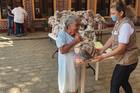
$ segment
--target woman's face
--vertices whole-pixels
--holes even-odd
[[[69,34],[73,36],[78,32],[80,24],[79,26],[79,22],[74,22],[68,26]]]
[[[113,21],[121,20],[123,17],[123,12],[122,11],[120,12],[115,9],[116,8],[111,8],[110,13],[111,13],[111,17]]]

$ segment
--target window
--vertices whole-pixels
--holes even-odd
[[[13,8],[15,4],[22,4],[22,0],[0,0],[0,9],[1,15],[1,19],[6,19],[7,17],[7,5],[9,5]]]
[[[69,9],[68,8],[68,0],[55,0],[56,2],[56,9],[55,10],[61,11]]]
[[[101,14],[103,16],[109,16],[110,10],[110,4],[111,0],[97,0],[97,13]]]
[[[1,0],[1,4],[0,2],[1,6],[0,4],[1,8],[0,6],[1,10],[0,8],[1,12],[1,18],[3,19],[7,17],[7,7],[6,9],[7,5],[7,1],[5,0]]]
[[[54,10],[53,5],[53,0],[34,0],[34,9],[35,13],[34,11],[35,15],[35,18],[43,18],[53,15],[54,11],[53,13]]]
[[[87,0],[72,0],[72,7],[71,5],[72,10],[78,11],[81,10],[86,10],[87,8]]]
[[[103,16],[109,16],[110,12],[110,8],[111,0],[97,0],[97,11],[96,9],[97,13],[98,13],[102,15]],[[136,0],[125,0],[125,3],[128,5],[132,5],[135,9],[135,4]]]

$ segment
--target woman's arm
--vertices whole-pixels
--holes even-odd
[[[126,49],[126,44],[120,43],[117,48],[112,51],[108,53],[104,54],[101,55],[96,57],[96,59],[100,60],[99,61],[112,56],[119,55],[124,53]]]
[[[63,54],[68,53],[66,52],[70,52],[69,51],[73,46],[77,44],[78,43],[74,40],[68,44],[66,44],[60,48],[60,52]]]
[[[78,32],[75,36],[75,39],[71,42],[62,46],[61,48],[60,46],[60,52],[63,54],[67,53],[67,51],[68,53],[70,49],[74,46],[81,41],[81,38]]]
[[[126,49],[126,44],[124,44],[120,43],[118,47],[111,52],[104,55],[105,58],[117,55],[120,55],[124,53]]]
[[[13,15],[11,10],[8,11],[8,16],[14,17],[14,15]]]
[[[110,47],[111,47],[113,41],[113,37],[111,36],[105,44],[101,49],[100,54],[101,54],[107,49]]]

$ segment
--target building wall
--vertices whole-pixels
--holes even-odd
[[[6,20],[4,21],[0,20],[0,32],[4,32],[7,31],[7,24]]]
[[[26,22],[26,23],[28,26],[29,28],[33,19],[33,10],[32,6],[33,8],[32,4],[32,0],[24,0],[23,4],[26,11],[27,11],[28,15]]]
[[[32,0],[23,0],[23,5],[28,14],[27,20],[25,21],[27,25],[27,27],[30,27],[31,20],[33,19],[32,13],[33,15],[32,10]],[[3,33],[4,32],[7,30],[7,20],[5,19],[0,19],[0,29]]]
[[[46,20],[45,18],[43,19],[35,19],[34,17],[34,13],[33,4],[34,6],[33,1],[35,0],[23,0],[23,4],[25,9],[28,13],[28,16],[26,22],[26,27],[28,28],[37,27],[41,27],[44,20]],[[59,10],[59,11],[71,9],[71,2],[73,1],[69,0],[54,0],[54,11]],[[87,9],[90,9],[94,11],[94,14],[96,14],[97,0],[87,0]],[[6,20],[0,19],[0,27],[1,29],[6,30],[7,26],[7,24]],[[137,0],[136,11],[137,11],[137,15],[140,16],[140,0]]]

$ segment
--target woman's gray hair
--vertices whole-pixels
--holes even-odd
[[[68,16],[65,22],[65,28],[68,29],[68,26],[71,24],[75,22],[78,22],[79,21],[79,17],[73,15],[69,15],[71,16]]]

